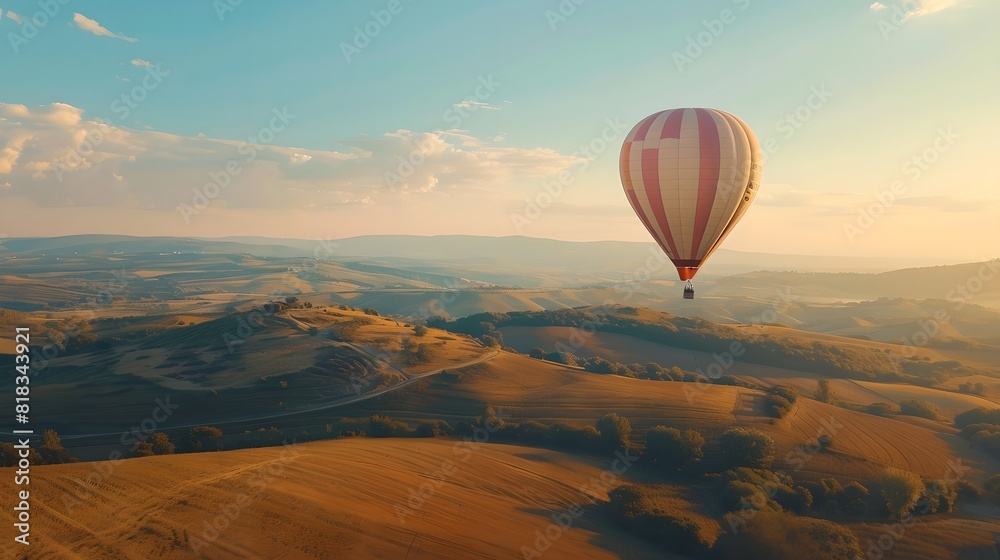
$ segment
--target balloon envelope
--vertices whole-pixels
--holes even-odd
[[[744,214],[753,200],[760,185],[762,152],[754,133],[742,120],[728,113],[713,109],[685,108],[658,112],[640,121],[625,138],[620,157],[620,171],[623,187],[632,207],[649,232],[676,267],[681,281],[693,278],[702,264],[718,247]]]

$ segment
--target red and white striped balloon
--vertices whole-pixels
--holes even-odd
[[[658,112],[640,121],[625,138],[620,157],[620,170],[623,187],[632,207],[646,228],[677,268],[681,281],[693,278],[702,264],[719,246],[747,210],[760,187],[762,153],[755,135],[741,119],[723,111],[700,108],[685,108]]]

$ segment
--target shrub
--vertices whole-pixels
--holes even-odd
[[[402,437],[410,434],[408,426],[404,423],[394,420],[388,416],[384,415],[372,415],[369,419],[369,424],[367,432],[371,437]]]
[[[0,467],[12,467],[16,466],[21,458],[14,444],[9,442],[0,442]],[[28,455],[28,460],[31,465],[39,465],[44,463],[38,452],[33,448],[29,448]]]
[[[422,337],[426,335],[428,331],[427,327],[423,325],[417,325],[413,327],[415,336]]]
[[[687,464],[700,460],[703,456],[704,439],[698,431],[688,430],[683,433],[678,429],[661,426],[655,426],[648,431],[646,437],[646,447],[642,458],[651,464],[668,471],[675,471],[683,469]]]
[[[561,352],[557,351],[546,354],[545,358],[546,360],[570,366],[577,366],[580,360],[574,354],[567,352]]]
[[[894,468],[887,468],[880,479],[881,492],[891,516],[900,519],[913,510],[924,489],[924,485],[920,478],[914,473]]]
[[[818,382],[818,386],[814,396],[816,400],[825,403],[832,403],[835,398],[835,394],[830,385],[829,379],[820,379]]]
[[[628,420],[615,413],[610,413],[597,420],[596,424],[596,428],[600,435],[602,442],[607,449],[615,450],[627,447],[630,445],[631,426]]]
[[[765,407],[771,416],[778,418],[784,418],[792,411],[794,403],[797,399],[797,391],[793,387],[787,386],[776,386],[769,389],[765,398]]]
[[[863,515],[867,513],[868,509],[868,504],[869,492],[867,488],[859,483],[855,481],[845,486],[837,499],[841,509],[845,513],[853,515]]]
[[[772,438],[757,430],[737,427],[728,429],[720,436],[719,443],[722,449],[723,462],[726,468],[748,467],[753,468],[769,468],[773,462],[775,444]]]
[[[146,457],[155,455],[151,444],[147,441],[141,441],[136,444],[136,447],[132,453],[131,457]]]
[[[944,481],[935,480],[925,482],[923,491],[918,501],[918,512],[924,514],[930,514],[940,512],[949,512],[953,510],[957,499],[957,491],[955,486]]]
[[[812,494],[805,487],[795,485],[793,479],[787,474],[774,472],[764,469],[757,469],[743,467],[725,472],[727,483],[722,494],[724,508],[730,511],[740,510],[779,511],[786,509],[800,513],[805,513],[812,506],[813,500]]]
[[[900,408],[901,414],[914,416],[934,420],[939,418],[940,413],[937,407],[930,403],[916,399],[906,399],[900,402]]]
[[[430,437],[437,437],[441,435],[441,431],[437,425],[432,423],[425,422],[418,425],[415,431],[415,436],[423,438]]]
[[[761,512],[747,519],[737,521],[739,528],[720,539],[716,547],[720,558],[727,560],[853,560],[863,557],[861,548],[855,536],[847,527],[827,521],[795,516],[791,514],[780,512]]]
[[[898,413],[899,411],[898,407],[889,403],[878,402],[868,405],[867,410],[869,414],[881,416],[886,416],[890,414]]]
[[[630,484],[617,487],[610,492],[608,507],[612,516],[625,528],[662,546],[668,550],[686,555],[699,556],[707,554],[714,543],[714,536],[687,513],[678,509],[674,506],[659,504],[652,491]]]
[[[262,427],[256,430],[247,430],[230,438],[228,442],[230,447],[234,449],[239,449],[263,447],[280,445],[285,441],[285,437],[283,433],[275,427],[265,428]]]
[[[152,452],[156,455],[167,455],[175,453],[175,445],[170,441],[168,436],[163,432],[154,432],[146,441],[150,444]]]
[[[601,441],[602,437],[596,428],[589,426],[580,427],[561,423],[557,423],[550,426],[547,430],[548,437],[553,444],[563,446],[579,449],[591,449]]]
[[[62,446],[60,438],[55,430],[48,429],[43,432],[43,444],[38,448],[38,453],[45,464],[55,464],[76,462],[77,460]]]
[[[199,426],[190,429],[182,440],[181,445],[182,450],[186,452],[196,452],[217,450],[221,447],[219,441],[222,436],[222,431],[216,427],[206,426]]]
[[[969,424],[960,429],[960,436],[970,440],[975,436],[984,432],[987,434],[991,434],[996,432],[1000,432],[1000,425],[992,424],[979,423],[977,424]]]
[[[1000,458],[1000,426],[994,426],[995,431],[983,430],[976,433],[970,439],[971,443],[982,448],[985,452]]]
[[[978,407],[961,413],[956,416],[954,423],[956,427],[961,429],[970,424],[1000,424],[1000,408],[991,409],[984,407]]]

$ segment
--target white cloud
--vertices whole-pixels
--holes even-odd
[[[13,21],[20,25],[23,23],[23,19],[16,13],[12,11],[8,10],[6,14],[7,17]]]
[[[83,111],[70,105],[61,103],[55,103],[32,110],[25,105],[0,103],[0,117],[6,117],[15,118],[26,121],[42,122],[67,126],[77,125],[81,120]]]
[[[958,5],[961,0],[886,0],[887,4],[877,0],[868,7],[873,11],[881,11],[893,6],[894,13],[901,15],[904,21],[917,17],[928,15],[940,12]]]
[[[473,100],[464,100],[464,101],[454,104],[454,108],[462,108],[466,109],[475,108],[479,108],[491,110],[499,110],[500,107],[484,102]]]
[[[192,205],[192,190],[201,188],[224,173],[229,162],[239,166],[239,172],[231,175],[224,195],[210,202],[211,209],[244,210],[257,209],[292,210],[312,208],[323,210],[354,204],[369,206],[411,204],[435,205],[450,197],[480,196],[489,204],[491,200],[507,201],[516,196],[510,189],[519,185],[535,185],[585,161],[544,148],[502,147],[457,131],[416,132],[400,130],[367,140],[362,147],[347,146],[342,152],[280,146],[281,132],[276,134],[276,144],[256,147],[234,140],[180,135],[126,128],[82,117],[82,110],[63,104],[34,107],[0,104],[0,136],[0,180],[13,183],[3,196],[16,195],[40,207],[126,207],[173,214],[179,205]]]
[[[138,59],[132,59],[131,64],[134,66],[149,67],[154,66],[150,62],[143,59],[136,58]]]
[[[953,7],[958,4],[958,0],[912,0],[909,2],[904,2],[903,7],[906,12],[908,18],[918,17],[933,14]]]
[[[88,18],[79,13],[74,13],[73,21],[82,30],[88,31],[97,36],[104,36],[116,38],[129,42],[136,42],[137,39],[128,37],[120,33],[114,33],[102,26],[94,20]]]

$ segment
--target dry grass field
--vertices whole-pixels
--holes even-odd
[[[538,530],[544,534],[553,520],[549,517],[575,504],[586,505],[586,513],[552,542],[543,557],[557,559],[613,559],[648,560],[673,558],[655,547],[621,532],[580,493],[582,488],[597,501],[606,500],[609,487],[591,484],[610,464],[611,458],[602,462],[534,448],[488,444],[475,449],[453,440],[370,440],[363,439],[300,444],[290,447],[134,459],[120,462],[39,467],[32,474],[32,560],[125,560],[210,558],[215,559],[441,559],[506,559],[521,557],[521,547],[535,548]],[[91,487],[82,482],[97,469],[111,469],[108,477],[93,476]],[[3,477],[0,492],[7,496],[14,490],[9,477]],[[10,525],[12,511],[2,508],[0,522]],[[209,527],[217,519],[221,532]]]

